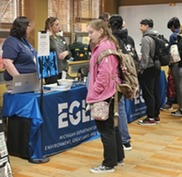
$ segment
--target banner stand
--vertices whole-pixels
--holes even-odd
[[[1,118],[0,121],[0,174],[1,174],[0,176],[7,177],[13,177],[12,172],[12,170],[10,164],[9,157],[6,144],[5,135],[3,129],[3,123]]]
[[[38,76],[41,81],[40,100],[40,111],[43,116],[43,95],[44,97],[43,79],[46,78],[53,76],[58,75],[57,57],[56,52],[50,52],[50,36],[48,32],[44,31],[40,31],[39,33],[38,31],[38,53],[36,57],[36,61],[38,73]],[[45,163],[49,161],[50,159],[47,157],[43,157],[40,159],[30,159],[29,162],[34,163]],[[43,132],[42,128],[43,124],[41,126],[41,131],[42,137],[41,135],[42,143],[42,147],[43,145]]]
[[[44,90],[43,86],[44,78],[47,78],[53,76],[58,75],[58,71],[57,58],[56,52],[50,52],[49,56],[43,56],[37,55],[37,59],[36,57],[37,62],[38,76],[41,81],[40,99],[40,111],[43,116],[43,102]],[[34,163],[45,163],[49,161],[50,159],[47,157],[43,157],[40,159],[30,159],[29,162]],[[42,128],[41,126],[42,142],[44,137],[43,135]]]

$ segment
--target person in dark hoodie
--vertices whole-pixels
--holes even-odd
[[[118,41],[119,45],[123,52],[123,53],[127,53],[131,55],[137,63],[138,58],[137,55],[135,48],[135,44],[134,41],[132,37],[128,36],[128,30],[125,28],[123,28],[123,18],[118,14],[114,14],[110,17],[109,22],[109,24],[113,34],[116,38]],[[132,148],[130,141],[131,138],[128,129],[128,124],[127,117],[126,113],[125,106],[124,96],[121,96],[121,98],[119,98],[118,112],[119,116],[118,121],[118,127],[121,134],[121,139],[123,143],[123,146],[124,150],[131,150]]]
[[[135,48],[135,44],[134,39],[130,36],[128,34],[128,30],[129,29],[125,28],[125,22],[124,22],[122,17],[118,14],[114,14],[110,17],[109,21],[109,25],[111,29],[113,34],[117,39],[120,46],[124,54],[125,53],[130,54],[134,60],[137,69],[138,67],[138,61],[139,61],[136,49]]]

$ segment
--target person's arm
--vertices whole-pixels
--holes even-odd
[[[3,59],[3,63],[5,68],[9,74],[13,77],[13,76],[18,75],[20,74],[15,67],[12,60],[10,59]]]
[[[147,68],[150,58],[150,48],[149,39],[148,41],[146,37],[143,37],[142,39],[141,52],[142,56],[140,61],[139,64],[138,69],[141,74],[142,74],[145,69]]]
[[[69,55],[69,52],[67,50],[61,53],[59,53],[59,59],[63,60],[63,59],[67,58],[65,57]]]
[[[66,60],[70,58],[72,55],[70,50],[69,49],[67,42],[63,36],[60,36],[61,40],[62,39],[65,50],[66,51],[64,51],[60,53],[59,54],[59,59],[63,60],[66,59]]]

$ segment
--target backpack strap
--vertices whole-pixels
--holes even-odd
[[[118,104],[119,100],[118,97],[119,99],[118,95],[118,91],[116,91],[114,95],[114,127],[118,127],[118,115],[119,117],[118,108]]]
[[[100,64],[103,58],[110,55],[114,55],[118,57],[120,57],[119,51],[123,51],[120,49],[116,50],[118,51],[110,49],[105,49],[107,50],[102,51],[99,56],[97,60],[96,64]],[[112,79],[115,80],[116,83],[118,83],[116,79],[116,78],[113,77]]]
[[[154,42],[155,44],[155,48],[156,48],[156,39],[157,35],[155,34],[146,34],[142,37],[146,36],[150,37]],[[151,51],[149,55],[152,59],[154,63],[155,59],[154,61],[155,52],[154,51],[154,56],[151,55]],[[155,50],[156,50],[156,49],[155,49]]]
[[[97,60],[96,64],[100,64],[103,58],[110,55],[114,55],[120,58],[124,58],[122,56],[122,49],[112,50],[114,49],[107,49],[103,51],[102,51],[99,56]],[[119,72],[125,72],[125,68],[126,69],[123,64],[123,61],[122,63],[121,61],[120,66],[124,66],[123,67],[122,71]]]
[[[155,34],[145,34],[143,37],[147,36],[151,38],[153,41],[154,39],[155,44],[156,43],[156,39],[157,35]]]
[[[105,49],[107,50],[102,51],[97,60],[98,65],[102,60],[103,58],[109,55],[114,55],[119,56],[119,55],[118,51],[110,49]],[[118,50],[120,50],[119,48]]]

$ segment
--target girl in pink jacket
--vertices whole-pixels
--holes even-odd
[[[110,49],[115,50],[119,47],[117,42],[110,30],[106,25],[102,19],[96,19],[98,20],[93,20],[88,23],[87,29],[92,46],[92,50],[90,62],[90,78],[88,88],[88,92],[87,96],[86,101],[90,104],[104,100],[108,102],[111,101],[109,108],[109,117],[106,121],[101,121],[95,120],[98,130],[101,136],[101,140],[103,144],[104,152],[104,159],[100,165],[94,168],[89,169],[93,173],[97,173],[114,172],[114,167],[117,165],[123,165],[124,154],[121,140],[119,132],[117,127],[114,127],[114,101],[113,97],[116,91],[116,82],[114,78],[117,78],[118,70],[118,61],[115,55],[111,55],[104,57],[100,63],[97,62],[98,57],[103,50]]]

